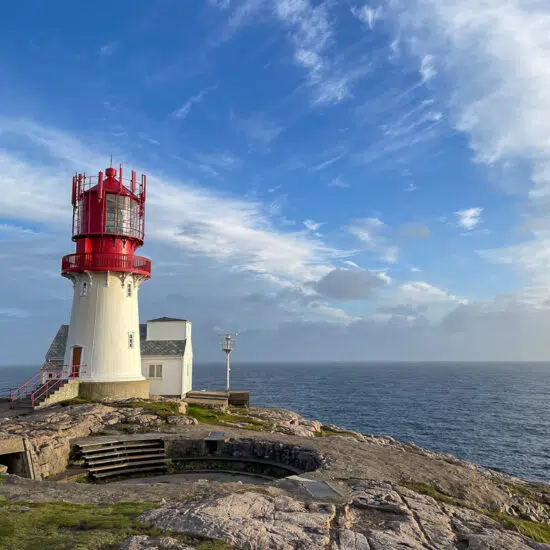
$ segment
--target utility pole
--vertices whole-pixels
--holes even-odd
[[[230,355],[234,348],[234,339],[231,334],[225,334],[222,344],[222,350],[226,356],[226,391],[229,395],[230,389],[230,371],[231,373],[230,364]]]

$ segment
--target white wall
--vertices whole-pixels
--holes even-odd
[[[183,340],[191,337],[191,323],[188,321],[159,321],[155,322],[147,321],[147,340]]]
[[[191,323],[187,322],[187,340],[185,350],[185,354],[183,360],[184,369],[183,388],[183,395],[192,390],[193,361],[193,351],[192,342],[191,327]]]
[[[154,364],[163,364],[163,376],[162,380],[153,378],[150,379],[150,395],[182,396],[182,381],[183,361],[181,357],[155,356],[142,356],[141,361],[141,371],[143,376],[149,378],[149,365]]]
[[[71,274],[74,286],[73,303],[64,362],[67,366],[72,363],[73,346],[82,346],[81,364],[86,366],[81,369],[80,376],[81,380],[98,382],[143,380],[141,373],[138,303],[138,291],[141,278],[130,274],[97,272]],[[83,282],[87,282],[87,296],[81,296]],[[128,298],[126,286],[129,282],[132,286],[132,295]],[[133,347],[129,348],[128,335],[133,332]]]

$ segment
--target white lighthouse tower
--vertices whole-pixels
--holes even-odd
[[[138,297],[140,284],[151,276],[151,261],[135,254],[136,249],[143,245],[146,191],[146,178],[143,174],[138,184],[134,170],[126,183],[122,177],[122,165],[118,173],[113,166],[93,177],[80,174],[73,177],[72,199],[73,211],[73,240],[76,244],[76,252],[65,256],[62,261],[62,275],[70,279],[74,288],[73,303],[64,361],[69,375],[80,379],[79,394],[84,397],[149,397],[149,381],[142,376],[141,366]]]

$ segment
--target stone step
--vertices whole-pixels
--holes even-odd
[[[116,458],[117,457],[135,454],[138,455],[142,453],[149,452],[160,452],[164,453],[165,451],[163,447],[154,448],[146,447],[141,447],[137,449],[128,448],[117,451],[111,451],[99,453],[91,455],[83,455],[83,459],[88,462],[91,461],[95,461],[98,459],[108,459],[112,457]]]
[[[152,465],[162,465],[167,468],[166,459],[164,458],[158,458],[156,459],[148,459],[144,461],[135,461],[123,463],[115,464],[111,464],[106,466],[102,466],[90,468],[88,470],[90,473],[95,475],[96,472],[115,471],[119,470],[120,468],[124,468],[131,467],[129,468],[138,467]]]
[[[158,450],[162,452],[159,452],[151,454],[138,454],[133,456],[129,456],[123,455],[123,456],[107,458],[100,460],[86,460],[85,463],[88,466],[92,468],[102,464],[109,464],[116,465],[117,462],[122,461],[138,461],[143,459],[154,458],[166,458],[164,450]]]
[[[136,442],[130,441],[99,444],[90,444],[94,446],[90,449],[90,445],[79,445],[81,452],[84,457],[91,456],[91,453],[101,453],[111,451],[118,449],[123,450],[141,448],[145,447],[149,448],[153,447],[164,448],[164,444],[162,440],[153,440],[151,441],[142,441]]]

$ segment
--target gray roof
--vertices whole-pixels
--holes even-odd
[[[54,338],[46,354],[46,359],[50,361],[59,360],[63,360],[65,353],[66,344],[68,335],[68,330],[69,326],[63,323],[59,328],[57,333]]]
[[[168,317],[159,317],[161,318],[152,319],[147,322],[165,322],[178,321],[182,321],[189,322],[185,319]]]
[[[147,328],[147,324],[140,324],[140,338],[141,356],[183,356],[186,348],[186,340],[146,340]],[[46,361],[55,362],[61,361],[62,365],[67,342],[69,325],[63,324],[59,329],[50,346],[46,355]]]

